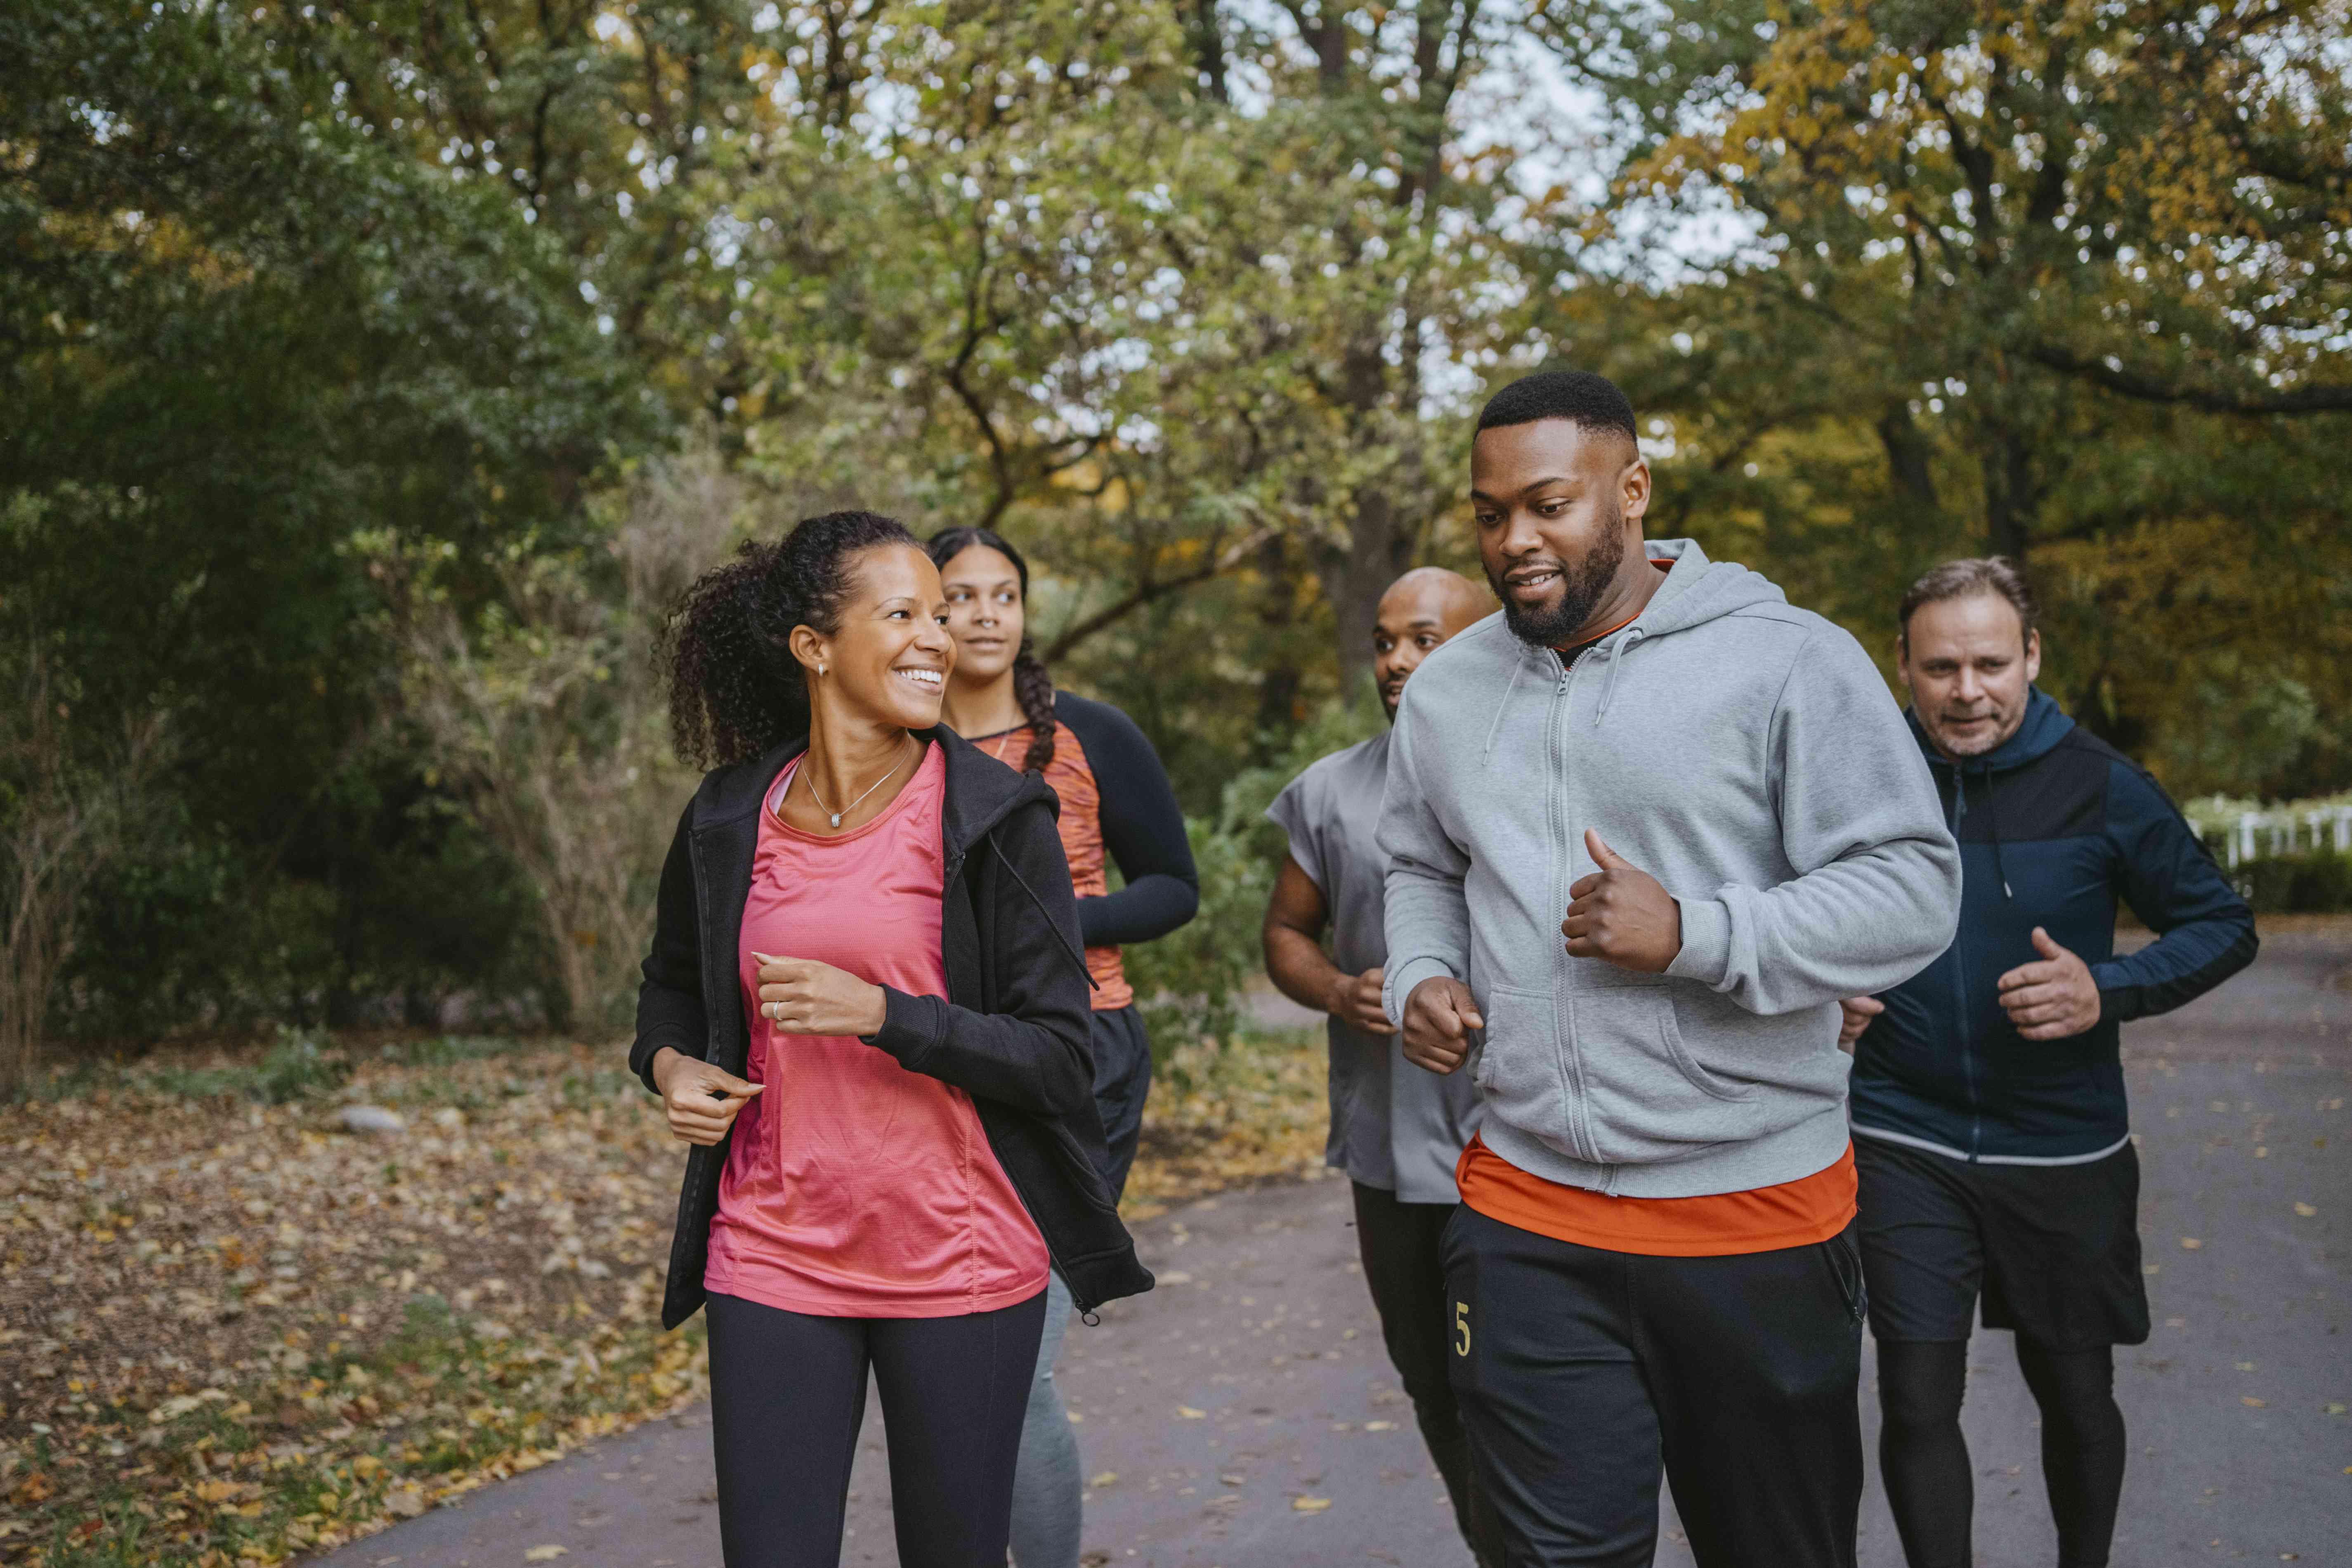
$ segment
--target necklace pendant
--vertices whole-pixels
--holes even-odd
[[[841,825],[841,817],[839,814],[829,814],[830,826],[837,830]]]

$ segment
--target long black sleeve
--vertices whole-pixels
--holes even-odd
[[[2106,831],[2123,900],[2159,938],[2138,952],[2092,966],[2105,1016],[2124,1022],[2176,1009],[2210,990],[2253,961],[2259,945],[2253,915],[2180,814],[2152,779],[2120,760],[2112,765]]]
[[[688,826],[693,809],[690,804],[681,819],[664,864],[658,889],[656,928],[648,954],[644,962],[630,1066],[649,1089],[656,1089],[651,1075],[652,1061],[665,1045],[698,1059],[706,1056],[709,1033],[701,987],[700,925],[696,903]]]
[[[1127,715],[1111,706],[1057,691],[1055,712],[1080,741],[1096,780],[1100,801],[1099,818],[1105,849],[1127,883],[1119,891],[1076,900],[1084,942],[1089,946],[1122,945],[1162,937],[1191,921],[1198,910],[1199,884],[1184,820],[1165,772],[1148,739]]]

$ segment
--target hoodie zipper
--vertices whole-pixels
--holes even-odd
[[[1952,945],[1964,1085],[1970,1120],[1968,1158],[1972,1163],[1978,1160],[1981,1143],[1982,1112],[1977,1088],[1972,1012],[1969,1003],[1966,942],[1956,940]],[[1957,847],[1960,839],[1961,826],[1966,815],[1965,770],[1953,764],[1954,805],[1949,827]]]
[[[1566,910],[1566,886],[1574,879],[1560,873],[1573,865],[1572,825],[1568,821],[1562,742],[1568,730],[1576,675],[1586,656],[1580,655],[1559,671],[1547,718],[1547,795],[1551,817],[1551,837],[1561,858],[1554,874],[1552,906]],[[1589,1100],[1579,1046],[1572,1028],[1563,1028],[1562,1019],[1570,1005],[1566,991],[1569,966],[1556,962],[1552,968],[1552,1020],[1555,1059],[1576,1092],[1567,1131],[1580,1152],[1579,1157],[1595,1165],[1601,1163],[1591,1135]]]

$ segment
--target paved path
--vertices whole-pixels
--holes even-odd
[[[2126,1032],[2145,1174],[2142,1218],[2157,1327],[2149,1345],[2119,1352],[2119,1389],[2135,1444],[2116,1563],[2144,1566],[2227,1561],[2352,1563],[2352,1335],[2347,1335],[2352,1123],[2345,1110],[2352,1046],[2352,940],[2293,934],[2271,939],[2256,969],[2197,1006]],[[1278,1568],[1361,1563],[1466,1568],[1442,1494],[1383,1356],[1357,1267],[1344,1184],[1328,1180],[1202,1200],[1138,1228],[1162,1289],[1105,1310],[1099,1328],[1073,1328],[1062,1375],[1083,1423],[1089,1562],[1115,1568]],[[563,1568],[718,1568],[707,1417],[699,1410],[646,1427],[334,1553],[336,1568],[520,1568],[531,1546],[564,1545]],[[1978,1479],[1978,1562],[2030,1568],[2055,1555],[2034,1454],[2034,1416],[2003,1333],[1977,1339],[1967,1417]],[[870,1415],[855,1481],[845,1563],[894,1564],[878,1415]],[[1875,1568],[1901,1563],[1874,1465],[1863,1521],[1862,1562]],[[1667,1508],[1661,1564],[1688,1564]]]

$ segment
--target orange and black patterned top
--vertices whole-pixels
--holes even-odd
[[[1168,934],[1190,920],[1198,908],[1198,880],[1181,810],[1155,752],[1133,721],[1115,707],[1056,691],[1054,755],[1042,776],[1060,799],[1059,831],[1073,879],[1096,1011],[1108,1011],[1130,1005],[1135,994],[1124,973],[1121,947]],[[1033,729],[1026,727],[971,738],[975,744],[1010,767],[1020,768],[1033,739]],[[1111,892],[1107,871],[1116,864],[1126,885]]]

